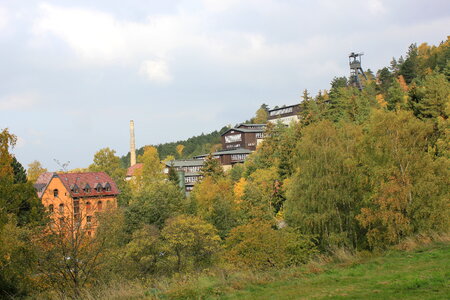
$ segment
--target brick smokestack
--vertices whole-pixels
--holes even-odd
[[[135,141],[134,126],[134,122],[132,119],[130,122],[130,167],[136,164],[136,158]]]

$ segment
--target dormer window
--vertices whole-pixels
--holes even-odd
[[[78,193],[79,191],[79,189],[77,185],[75,184],[71,186],[71,191],[74,193]]]
[[[86,184],[83,190],[84,190],[85,193],[89,193],[91,190],[91,186],[90,188],[89,184]]]
[[[96,186],[96,188],[95,188],[97,192],[101,192],[103,188],[102,187],[100,183],[99,182]]]
[[[111,185],[107,182],[104,186],[105,191],[111,191]]]

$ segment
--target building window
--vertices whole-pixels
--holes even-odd
[[[92,224],[92,216],[87,216],[86,218],[86,222],[87,226],[91,226]]]
[[[61,227],[65,225],[64,217],[60,217],[62,218],[59,218],[60,225]]]
[[[79,216],[80,209],[79,208],[79,200],[74,200],[73,203],[74,215],[75,217]]]
[[[98,201],[97,206],[98,211],[101,211],[102,209],[102,201]]]
[[[240,161],[245,160],[245,159],[247,156],[247,154],[234,154],[236,155],[232,155],[231,158],[232,161]]]
[[[59,213],[64,213],[64,204],[61,203],[59,206]]]
[[[53,192],[54,197],[58,197],[58,193],[59,193],[58,189],[54,189]]]
[[[293,107],[287,107],[289,108],[284,108],[277,110],[271,111],[269,115],[271,116],[275,116],[285,114],[294,112],[293,111]]]
[[[257,139],[261,139],[264,138],[264,133],[260,132],[262,133],[256,133],[256,137]]]
[[[77,185],[75,183],[73,186],[72,184],[71,191],[74,193],[78,193],[79,189]]]
[[[85,203],[86,209],[88,211],[92,210],[91,209],[91,204],[89,201]]]
[[[105,186],[105,191],[111,191],[111,185],[108,183],[106,183]]]
[[[91,189],[89,185],[90,184],[86,184],[85,189],[84,187],[84,192],[87,193],[89,193]]]
[[[49,212],[52,213],[54,212],[54,205],[52,204],[51,203],[48,207]]]
[[[106,203],[106,208],[109,209],[112,207],[111,201],[109,199]]]
[[[102,186],[99,184],[97,184],[96,188],[95,188],[97,192],[101,192],[102,190]]]
[[[240,134],[233,134],[235,135],[231,135],[225,136],[225,143],[231,143],[240,142],[242,139],[242,135]]]

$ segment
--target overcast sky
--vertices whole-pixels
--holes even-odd
[[[94,153],[101,148],[110,147],[123,156],[129,149],[129,120],[135,120],[137,146],[175,141],[219,129],[224,125],[237,123],[249,119],[263,102],[271,106],[298,103],[303,89],[307,89],[314,95],[321,89],[328,89],[333,76],[348,76],[348,52],[363,51],[363,68],[375,71],[388,64],[393,56],[400,57],[412,42],[438,44],[450,33],[450,1],[325,0],[312,1],[252,0],[156,1],[151,0],[19,1],[0,0],[0,129],[7,127],[19,138],[13,153],[25,167],[33,160],[38,160],[51,171],[59,169],[54,159],[71,162],[69,168],[85,167],[91,164]]]

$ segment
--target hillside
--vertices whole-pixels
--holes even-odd
[[[220,143],[220,137],[223,132],[229,128],[225,126],[217,132],[217,130],[207,134],[202,133],[202,135],[194,136],[185,140],[180,140],[180,141],[164,143],[156,145],[152,145],[157,148],[160,159],[162,160],[168,156],[171,155],[177,158],[179,157],[176,150],[176,146],[182,144],[184,147],[182,158],[190,158],[193,156],[210,152],[212,147]],[[121,161],[123,166],[125,167],[129,166],[130,156],[129,151],[126,155],[121,157]],[[142,155],[144,152],[144,146],[136,150],[136,155]]]
[[[448,299],[450,292],[450,242],[434,244],[411,251],[391,251],[382,256],[370,258],[343,258],[341,262],[324,264],[316,263],[310,264],[302,268],[290,269],[281,272],[268,274],[256,273],[238,278],[231,276],[224,283],[222,279],[212,278],[201,278],[195,284],[191,283],[191,287],[198,286],[198,289],[183,288],[181,287],[168,294],[169,298],[188,299],[331,299]]]

